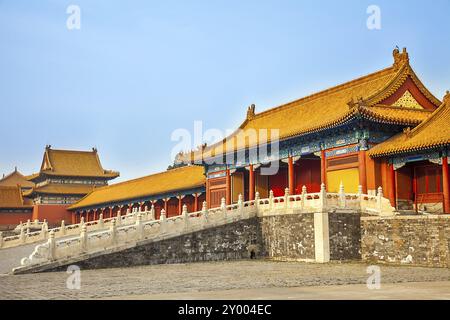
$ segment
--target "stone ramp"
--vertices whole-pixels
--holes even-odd
[[[41,241],[43,242],[34,243],[26,245],[19,246],[17,247],[7,248],[0,250],[0,274],[7,274],[11,272],[13,268],[20,266],[20,262],[23,257],[28,257],[34,250],[36,246],[45,242],[46,241]]]

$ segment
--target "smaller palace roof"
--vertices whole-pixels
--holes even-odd
[[[450,145],[450,93],[447,91],[444,101],[439,108],[435,110],[429,118],[413,129],[407,128],[401,133],[375,146],[369,151],[369,155],[373,157],[378,157],[392,155],[402,153],[414,152],[422,150],[437,148]]]
[[[19,185],[23,188],[30,188],[34,187],[34,183],[30,181],[29,177],[27,177],[23,175],[18,171],[16,166],[14,171],[0,179],[0,186],[15,186]]]
[[[28,200],[24,200],[22,196],[22,192],[20,186],[0,186],[0,208],[5,208],[9,209],[18,208],[31,208],[32,204]]]
[[[45,184],[47,185],[40,186],[24,192],[24,197],[29,197],[34,194],[39,194],[60,195],[85,195],[91,192],[96,186],[85,184],[87,185],[81,184]]]
[[[205,181],[204,170],[202,166],[185,166],[131,180],[95,189],[89,194],[79,201],[68,208],[70,210],[111,203],[165,194],[178,191],[192,189],[205,186]]]
[[[39,175],[31,179],[35,180],[42,175],[73,177],[97,177],[111,179],[119,176],[119,172],[103,169],[97,151],[94,147],[92,151],[55,150],[50,148],[52,147],[47,145],[44,155]]]

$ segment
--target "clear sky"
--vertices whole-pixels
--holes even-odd
[[[171,162],[171,152],[176,143],[170,140],[172,132],[180,127],[193,131],[194,120],[202,120],[204,128],[234,129],[243,121],[248,105],[255,103],[258,112],[391,65],[394,46],[407,47],[413,67],[428,88],[440,99],[450,87],[450,0],[418,1],[297,1],[226,0],[184,1],[38,0],[34,1],[0,0],[0,174],[11,172],[16,164],[25,175],[39,170],[45,145],[50,144],[55,148],[88,149],[97,146],[104,168],[121,171],[120,181],[164,170]],[[69,5],[78,5],[81,10],[81,29],[69,30],[65,24],[69,16],[65,11]],[[381,11],[381,30],[369,30],[365,24],[369,16],[366,11],[369,5],[377,5]]]

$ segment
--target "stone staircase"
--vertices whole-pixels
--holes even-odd
[[[236,204],[226,205],[224,198],[219,208],[208,209],[205,201],[201,211],[189,213],[184,205],[182,215],[168,218],[162,209],[160,219],[155,220],[154,207],[149,211],[137,211],[121,217],[82,223],[70,229],[59,228],[48,231],[48,240],[44,243],[36,246],[32,254],[22,259],[19,267],[14,268],[12,272],[16,274],[21,273],[38,272],[51,269],[65,265],[138,246],[144,243],[155,242],[197,232],[256,217],[295,214],[301,212],[314,213],[314,224],[316,247],[316,262],[329,262],[325,248],[328,242],[327,235],[324,229],[328,227],[328,212],[338,209],[361,212],[371,215],[395,215],[395,210],[391,206],[389,200],[383,197],[381,187],[375,196],[363,194],[360,187],[358,193],[354,194],[345,193],[343,184],[338,193],[327,193],[323,184],[319,193],[307,193],[306,187],[302,188],[302,193],[298,195],[290,195],[287,188],[284,196],[274,198],[272,190],[267,199],[260,199],[257,192],[255,200],[243,202],[241,195]],[[67,236],[71,232],[79,234],[72,236]]]

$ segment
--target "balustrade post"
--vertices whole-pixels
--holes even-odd
[[[288,208],[289,196],[289,188],[285,188],[284,201],[284,208],[286,209]]]
[[[119,207],[119,211],[117,212],[116,221],[117,219],[116,223],[117,221],[117,226],[120,226],[122,221],[121,213],[121,209]]]
[[[137,240],[142,240],[143,238],[143,232],[142,215],[140,212],[138,212],[136,218],[136,222],[135,222],[137,233]]]
[[[324,183],[321,184],[321,189],[319,194],[320,206],[320,211],[322,212],[326,212],[328,211],[327,204],[327,195],[326,188]]]
[[[363,198],[364,200],[363,193],[363,189],[362,185],[358,185],[357,198],[358,196],[359,204],[359,209],[362,210],[363,208]]]
[[[20,243],[22,243],[22,244],[26,242],[26,240],[25,229],[23,225],[21,225],[20,232]]]
[[[185,203],[182,207],[182,215],[185,222],[185,229],[188,230],[189,228],[189,215],[188,211],[187,206]]]
[[[256,214],[254,215],[259,216],[263,214],[261,213],[260,212],[260,196],[259,192],[256,192],[255,195],[255,204]]]
[[[238,199],[238,209],[239,215],[242,219],[243,213],[243,198],[242,194],[239,194]]]
[[[66,233],[65,221],[63,219],[61,222],[60,233],[61,235],[65,235]]]
[[[148,220],[149,215],[148,206],[146,205],[145,204],[144,211],[145,209],[144,214],[144,219],[147,220]]]
[[[341,208],[345,208],[346,206],[346,197],[343,183],[341,181],[339,189],[339,205]]]
[[[155,208],[153,203],[150,210],[150,218],[151,220],[155,220]]]
[[[30,229],[31,227],[31,222],[29,218],[27,221],[27,229]]]
[[[301,201],[301,210],[303,211],[305,207],[307,194],[307,189],[305,185],[302,186]]]
[[[110,243],[113,247],[116,243],[117,237],[116,233],[117,233],[116,223],[116,219],[113,219],[111,222],[110,228],[109,229],[110,239],[111,241]]]
[[[84,224],[85,224],[84,219],[83,215],[82,217],[81,215],[80,223],[79,224],[81,228]]]
[[[47,239],[48,231],[48,226],[46,220],[44,220],[44,221],[41,228],[41,235],[42,239]]]
[[[203,201],[202,206],[202,215],[204,222],[204,224],[207,224],[208,220],[208,215],[207,202],[205,201]]]
[[[87,229],[86,225],[83,225],[81,229],[80,236],[80,249],[81,253],[87,252]]]
[[[273,201],[274,195],[274,194],[272,190],[270,190],[269,195],[269,210],[272,210],[274,205]]]
[[[221,200],[221,205],[220,207],[224,216],[225,218],[226,216],[227,211],[226,206],[226,200],[227,199],[223,198]]]
[[[159,232],[164,233],[166,230],[166,211],[163,209],[161,209],[160,218],[160,229],[161,231]]]
[[[104,223],[103,214],[102,212],[99,216],[98,224],[99,228],[100,229],[104,228]]]
[[[52,229],[49,234],[48,247],[49,251],[48,252],[48,259],[51,260],[55,260],[56,243],[55,238],[55,233]]]
[[[382,212],[382,205],[383,191],[381,186],[380,186],[377,191],[378,191],[377,194],[377,209],[379,214],[383,213]]]
[[[3,234],[4,233],[0,232],[0,248],[4,247],[3,246],[3,242],[4,242],[3,238]]]

